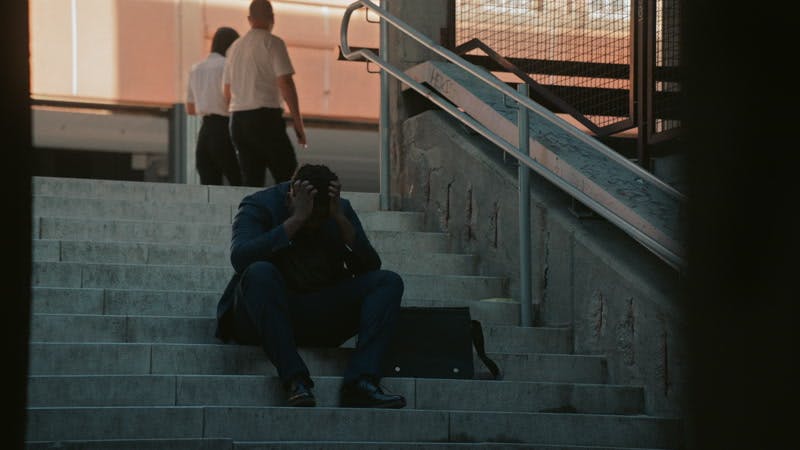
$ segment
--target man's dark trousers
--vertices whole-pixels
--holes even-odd
[[[400,276],[391,271],[379,270],[368,272],[351,279],[346,279],[331,287],[309,293],[294,293],[287,290],[283,277],[274,264],[264,261],[251,264],[243,274],[235,292],[234,333],[236,341],[243,344],[261,345],[278,372],[279,377],[286,383],[296,377],[309,377],[309,370],[297,351],[297,346],[320,347],[337,347],[358,333],[358,342],[344,375],[344,382],[354,381],[361,376],[380,378],[381,359],[388,346],[399,311],[404,286]]]
[[[286,132],[286,123],[282,115],[283,111],[279,108],[260,108],[255,110],[241,111],[236,111],[231,114],[230,132],[233,143],[237,151],[243,177],[243,186],[264,187],[265,183],[265,170],[268,168],[276,184],[290,179],[298,165],[294,148]]]

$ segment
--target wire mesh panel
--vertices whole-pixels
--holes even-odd
[[[678,95],[680,88],[678,77],[678,70],[680,61],[679,32],[679,0],[655,0],[655,54],[653,110],[654,118],[654,133],[661,133],[680,128]]]
[[[577,109],[599,127],[606,127],[628,120],[631,114],[629,93],[631,89],[630,70],[632,49],[631,28],[631,0],[455,0],[455,38],[458,45],[477,38],[527,73],[534,79]]]

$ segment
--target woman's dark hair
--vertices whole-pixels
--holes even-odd
[[[235,29],[228,27],[219,27],[215,33],[212,42],[211,51],[220,55],[225,56],[228,49],[235,40],[239,38],[239,34]]]

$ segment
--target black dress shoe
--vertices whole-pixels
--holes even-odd
[[[290,382],[287,391],[287,406],[306,407],[312,407],[316,405],[315,398],[308,383],[305,380],[299,379]]]
[[[347,383],[342,386],[340,394],[340,406],[345,407],[387,408],[402,408],[406,406],[406,400],[402,395],[390,394],[385,393],[379,385],[368,379],[363,378],[353,383]]]

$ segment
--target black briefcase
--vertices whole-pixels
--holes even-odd
[[[475,377],[473,361],[473,348],[489,370],[493,378],[500,379],[500,369],[485,353],[481,323],[471,319],[469,307],[402,307],[400,312],[394,335],[383,361],[382,372],[384,377],[444,378],[471,379]]]

